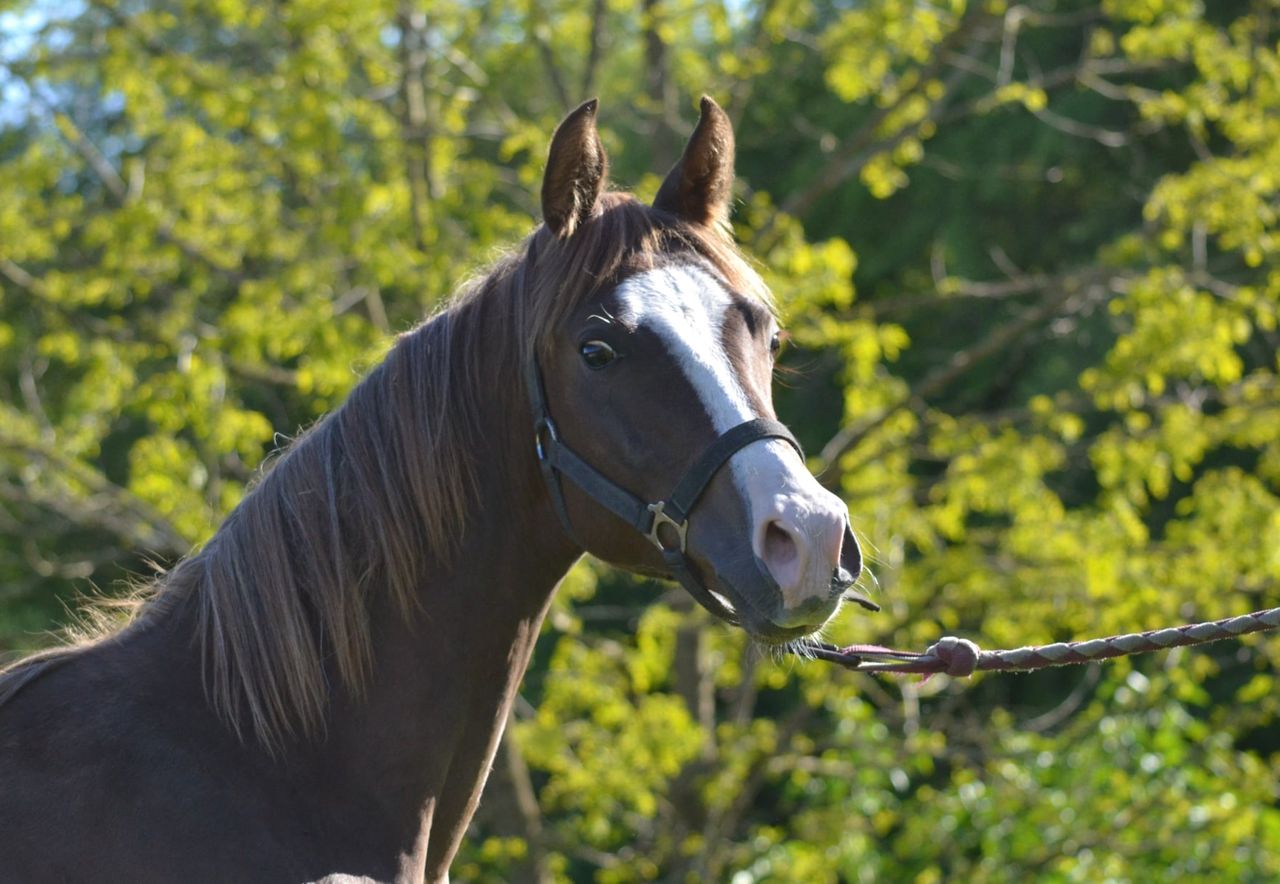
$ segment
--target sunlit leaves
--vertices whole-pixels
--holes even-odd
[[[517,734],[530,762],[550,777],[540,796],[549,808],[572,814],[579,836],[602,850],[616,849],[629,841],[629,832],[654,818],[670,781],[701,748],[705,738],[680,699],[659,689],[666,683],[672,664],[672,611],[657,605],[643,617],[634,652],[610,643],[595,648],[574,637],[560,639],[550,665],[556,677],[549,681],[534,719],[517,725]]]
[[[897,77],[903,64],[909,62],[922,63],[930,58],[934,49],[962,15],[966,4],[961,0],[922,3],[909,0],[878,0],[847,11],[823,34],[824,47],[834,60],[828,71],[828,81],[835,93],[845,101],[858,101],[898,87]]]
[[[1107,688],[1110,710],[1090,709],[1060,738],[993,730],[989,736],[999,744],[989,765],[956,771],[954,791],[922,790],[920,799],[934,810],[927,818],[906,818],[897,843],[900,861],[924,880],[937,880],[942,871],[981,881],[1016,880],[1010,869],[1036,869],[1064,880],[1094,880],[1110,876],[1161,877],[1176,867],[1180,877],[1209,881],[1223,869],[1242,876],[1275,874],[1274,787],[1270,772],[1247,754],[1238,753],[1175,703],[1157,698],[1161,685],[1135,673],[1126,682]]]
[[[134,549],[170,558],[209,536],[274,446],[336,405],[393,339],[534,223],[547,133],[570,104],[596,93],[617,181],[652,196],[657,141],[692,124],[696,95],[709,91],[740,121],[736,223],[788,329],[778,400],[850,507],[886,611],[840,615],[827,637],[920,647],[950,631],[996,646],[1073,639],[1275,604],[1280,548],[1280,233],[1280,75],[1273,15],[1184,0],[1108,0],[1096,6],[1051,2],[653,3],[645,16],[619,0],[427,4],[426,124],[405,121],[400,26],[391,2],[104,2],[66,8],[13,70],[41,87],[20,125],[0,130],[0,575],[4,641],[29,643],[55,613],[33,605],[80,573],[107,582]],[[652,601],[661,591],[589,559],[562,582],[512,729],[537,793],[547,873],[558,880],[1119,880],[1275,878],[1280,826],[1275,807],[1276,639],[1110,665],[1104,678],[874,680],[759,652],[739,633]],[[510,881],[540,846],[480,821],[467,841],[456,878]],[[690,624],[698,625],[697,677],[713,712],[705,727],[687,686]],[[823,196],[781,212],[814,176]],[[665,49],[665,81],[652,70],[650,33]],[[79,137],[95,145],[115,178],[95,168]],[[426,204],[416,206],[410,170],[423,174]]]

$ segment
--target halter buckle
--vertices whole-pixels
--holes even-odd
[[[669,525],[676,534],[679,542],[679,551],[684,554],[686,547],[687,519],[678,521],[665,513],[666,500],[660,502],[648,504],[647,508],[653,515],[651,524],[646,536],[659,550],[665,553],[671,550],[661,539],[660,530],[663,525]]]

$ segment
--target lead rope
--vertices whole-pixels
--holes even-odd
[[[793,650],[796,654],[818,658],[855,671],[926,674],[943,673],[956,677],[969,677],[976,671],[1026,671],[1088,662],[1179,647],[1199,645],[1253,633],[1280,628],[1280,608],[1272,608],[1239,616],[1148,631],[1073,642],[1063,642],[1005,650],[983,651],[972,641],[952,636],[943,637],[920,653],[895,650],[873,645],[853,645],[841,648],[825,643]]]

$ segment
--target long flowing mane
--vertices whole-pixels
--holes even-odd
[[[519,370],[531,347],[547,346],[553,330],[599,285],[684,251],[708,260],[739,290],[765,296],[762,284],[723,231],[685,224],[623,193],[605,193],[593,218],[570,238],[557,238],[542,226],[474,283],[464,286],[442,310],[399,338],[386,359],[357,386],[345,403],[291,444],[273,463],[205,545],[152,584],[149,597],[120,638],[180,605],[193,604],[197,612],[197,637],[209,700],[242,740],[251,735],[272,753],[321,730],[331,692],[326,665],[349,690],[359,693],[369,678],[374,653],[369,618],[371,593],[387,591],[407,618],[422,606],[421,589],[433,571],[451,567],[478,492],[476,451],[485,450],[482,428],[485,409],[518,416],[526,412]],[[64,649],[19,663],[0,676],[0,700],[52,663],[78,651]],[[488,384],[496,370],[513,382]]]

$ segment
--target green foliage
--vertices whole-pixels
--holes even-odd
[[[1273,4],[1182,0],[712,3],[690,0],[453,4],[141,0],[54,4],[0,3],[0,29],[30,34],[0,48],[0,651],[42,645],[76,592],[178,557],[207,538],[279,442],[333,407],[388,343],[532,225],[547,134],[568,105],[597,92],[616,179],[651,194],[689,126],[697,93],[715,94],[739,125],[738,235],[773,289],[790,336],[777,402],[828,482],[847,498],[886,612],[841,615],[828,637],[917,648],[948,632],[998,647],[1119,632],[1276,605],[1280,594],[1280,229],[1280,22]],[[567,577],[546,626],[495,778],[454,872],[457,880],[1016,881],[1270,880],[1280,876],[1277,639],[1025,677],[875,679],[763,654],[677,596],[589,561]],[[533,817],[511,818],[521,787],[537,795]]]

